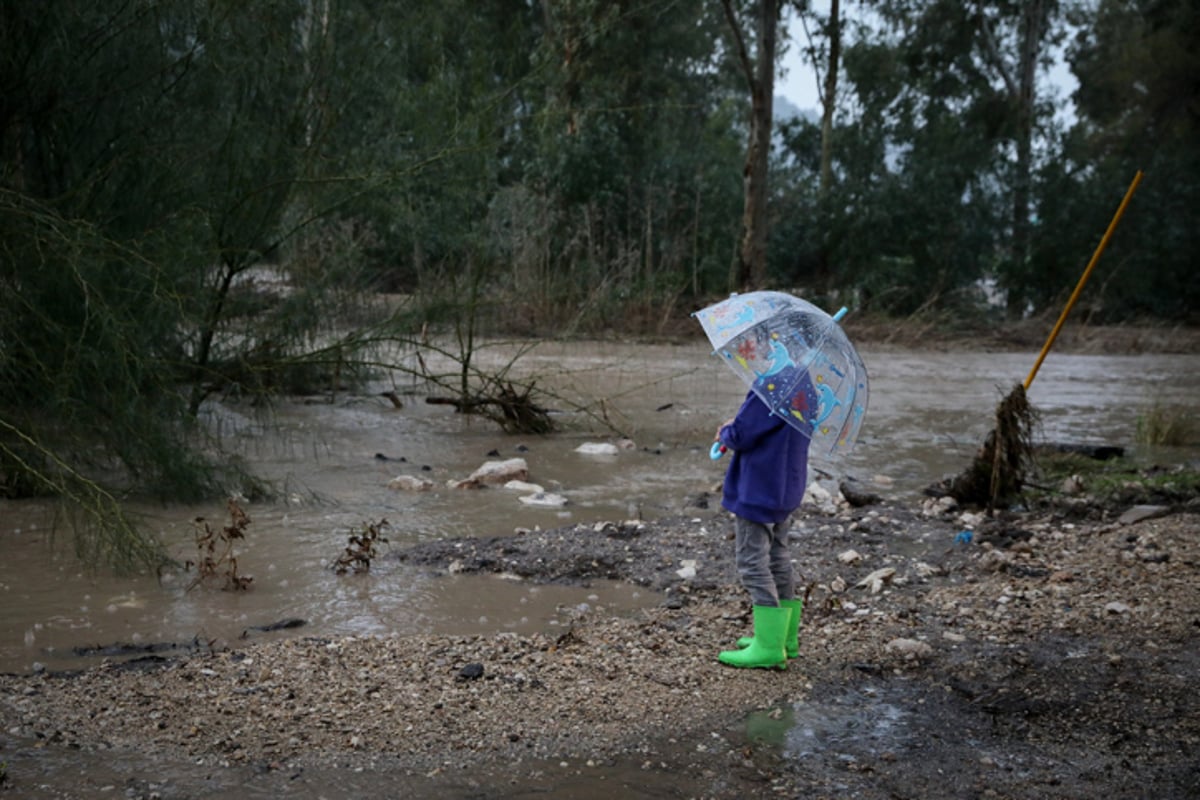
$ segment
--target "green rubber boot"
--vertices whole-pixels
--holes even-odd
[[[786,668],[787,660],[784,643],[793,610],[785,607],[754,606],[752,610],[754,622],[754,635],[749,646],[744,649],[720,652],[718,658],[721,663],[740,668]]]
[[[788,608],[794,612],[789,619],[788,627],[784,643],[786,655],[790,659],[798,658],[798,631],[802,618],[803,602],[800,598],[780,600],[780,606]],[[754,637],[742,637],[737,642],[738,647],[744,649],[752,643]]]

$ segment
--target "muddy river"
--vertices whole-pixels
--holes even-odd
[[[652,593],[625,585],[595,585],[589,588],[539,587],[499,578],[463,577],[429,578],[386,557],[387,550],[435,537],[510,534],[516,529],[687,513],[698,497],[718,485],[724,466],[706,455],[715,428],[737,408],[744,391],[703,345],[638,345],[593,342],[542,345],[521,356],[511,371],[534,376],[559,399],[549,401],[561,431],[546,437],[506,436],[488,422],[456,414],[450,406],[426,404],[420,387],[386,380],[360,395],[280,401],[270,415],[238,404],[212,404],[205,416],[225,447],[242,455],[281,491],[274,502],[243,502],[252,522],[236,550],[239,574],[253,577],[251,591],[231,592],[195,587],[189,573],[137,579],[86,573],[72,555],[69,530],[55,529],[55,508],[48,503],[0,501],[0,609],[0,672],[71,668],[96,662],[106,645],[231,641],[241,636],[326,635],[361,633],[532,631],[559,624],[563,610],[586,604],[621,611],[658,603]],[[870,405],[857,450],[828,473],[846,473],[890,496],[915,496],[926,486],[963,468],[992,425],[995,403],[1029,372],[1035,353],[928,353],[863,350],[871,381]],[[1134,446],[1137,417],[1155,405],[1169,409],[1192,408],[1200,391],[1200,355],[1049,356],[1029,395],[1043,415],[1043,440],[1124,445],[1140,460],[1162,455]],[[197,558],[197,516],[216,528],[229,519],[222,500],[199,506],[143,506],[135,509],[180,561]],[[519,492],[502,489],[470,491],[445,488],[491,459],[524,457],[531,481],[567,499],[561,508],[527,505]],[[338,576],[330,565],[344,552],[350,533],[387,519],[389,540],[366,574]],[[570,407],[589,401],[635,446],[612,455],[580,453],[581,444],[614,443],[621,437]],[[387,483],[400,474],[427,478],[436,488],[423,492],[395,491]],[[305,619],[305,627],[268,634],[253,629],[287,618]],[[507,365],[512,348],[498,347],[480,353],[482,364]],[[378,392],[394,388],[404,404],[400,409]]]

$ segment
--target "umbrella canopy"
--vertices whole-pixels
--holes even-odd
[[[773,411],[811,439],[810,452],[820,457],[835,457],[850,452],[857,438],[868,403],[868,376],[863,362],[834,317],[805,300],[782,292],[762,291],[736,295],[694,313],[718,355]]]

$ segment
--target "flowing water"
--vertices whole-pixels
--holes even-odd
[[[244,454],[255,470],[283,490],[275,502],[243,502],[252,522],[236,550],[239,574],[254,577],[250,592],[190,588],[193,573],[129,579],[86,572],[77,562],[49,502],[0,502],[0,671],[79,667],[96,660],[96,647],[236,639],[240,636],[431,632],[533,631],[556,625],[562,608],[587,604],[621,611],[658,603],[652,592],[600,581],[588,588],[540,587],[496,577],[430,577],[388,558],[376,558],[367,574],[338,576],[329,566],[345,550],[350,533],[386,518],[390,548],[439,537],[511,534],[515,529],[686,513],[690,501],[718,485],[724,465],[706,456],[713,432],[737,408],[744,391],[702,345],[638,345],[592,342],[541,345],[520,358],[512,370],[534,375],[562,400],[552,402],[562,432],[544,437],[507,437],[486,421],[457,414],[449,406],[426,404],[421,394],[402,394],[403,409],[374,392],[333,398],[281,401],[269,416],[238,405],[211,405],[208,418],[226,446]],[[871,376],[870,408],[858,447],[842,468],[889,496],[912,497],[927,485],[964,467],[993,424],[995,404],[1031,367],[1035,354],[872,352],[862,352]],[[1048,441],[1119,444],[1145,459],[1157,454],[1133,449],[1137,415],[1151,406],[1192,409],[1200,386],[1200,355],[1081,356],[1051,355],[1029,393],[1043,415],[1042,438]],[[464,478],[485,461],[520,456],[529,464],[530,480],[569,500],[562,508],[527,507],[511,489],[446,489],[446,480]],[[197,516],[216,529],[229,520],[222,501],[203,505],[135,508],[179,560],[197,559]],[[637,445],[614,455],[585,455],[575,450],[581,443],[617,440],[585,415],[565,410],[584,398],[600,399],[607,419]],[[389,490],[387,481],[403,473],[430,479],[432,492]],[[287,618],[307,620],[301,629],[266,635],[249,629]],[[480,352],[483,363],[507,364],[513,352],[500,348]]]
[[[598,581],[588,588],[537,586],[498,577],[428,576],[393,559],[376,558],[366,574],[337,576],[329,566],[344,551],[350,533],[386,518],[390,547],[446,536],[505,535],[519,528],[686,513],[690,502],[719,483],[724,465],[706,456],[715,428],[735,411],[744,393],[701,344],[661,346],[591,343],[545,344],[520,357],[512,370],[535,376],[558,396],[560,433],[544,437],[512,437],[403,390],[403,409],[379,395],[390,383],[358,396],[280,402],[269,417],[236,405],[211,404],[205,416],[224,443],[282,490],[276,502],[242,502],[251,519],[245,540],[237,543],[238,573],[254,577],[247,593],[189,587],[193,574],[129,579],[85,572],[78,563],[49,503],[0,501],[0,672],[79,668],[96,662],[109,644],[170,645],[266,636],[425,632],[452,633],[544,630],[560,623],[561,611],[586,604],[622,612],[658,603],[652,592]],[[1031,367],[1035,354],[928,353],[864,350],[871,377],[871,401],[859,446],[841,469],[886,495],[910,499],[926,486],[965,467],[992,424],[995,404]],[[1125,445],[1137,459],[1196,457],[1195,450],[1162,454],[1132,447],[1138,414],[1152,407],[1193,410],[1200,385],[1200,355],[1052,356],[1045,362],[1029,396],[1042,415],[1044,441]],[[276,796],[282,787],[260,773],[220,772],[188,763],[151,765],[75,751],[41,750],[33,743],[10,742],[43,797],[74,797],[82,785],[105,791],[142,786],[150,773],[193,796]],[[775,743],[787,758],[840,758],[847,747],[887,750],[905,730],[901,712],[891,703],[850,698],[825,711],[794,708],[777,717],[752,714],[732,736]],[[487,796],[515,797],[561,793],[579,797],[682,797],[704,792],[700,777],[651,774],[632,762],[488,789]],[[446,480],[463,478],[488,459],[524,457],[532,480],[569,499],[562,508],[526,507],[514,491],[445,489]],[[179,560],[197,559],[197,517],[218,528],[229,520],[223,502],[203,505],[135,508]],[[395,777],[344,774],[314,772],[284,788],[296,796],[339,796],[351,786],[364,797],[395,794]],[[637,446],[604,457],[575,452],[579,444],[619,438],[569,407],[584,399],[604,399],[599,411]],[[478,786],[414,785],[412,796],[483,796]],[[392,491],[386,483],[401,473],[430,479],[437,488],[427,492]],[[306,626],[271,634],[249,629],[286,618],[302,618]],[[502,348],[480,354],[482,365],[505,366],[513,351]]]

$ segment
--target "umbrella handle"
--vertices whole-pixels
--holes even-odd
[[[845,316],[848,311],[848,307],[842,306],[832,317],[833,321],[838,322]]]
[[[726,452],[727,448],[719,442],[714,442],[710,450],[710,458],[713,460],[718,460]]]

